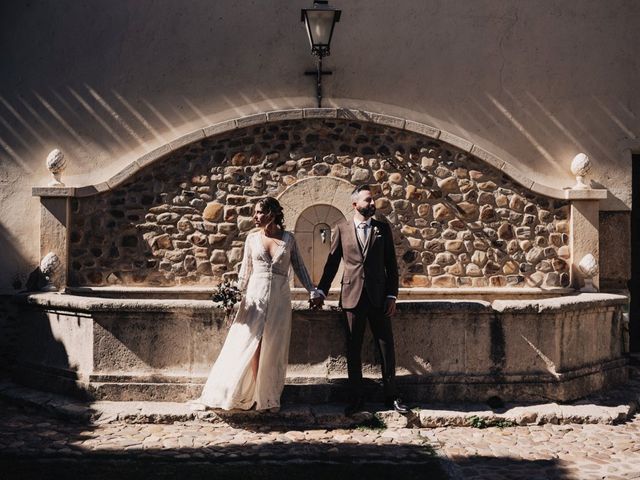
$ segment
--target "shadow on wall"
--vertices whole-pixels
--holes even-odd
[[[14,338],[12,342],[13,354],[9,370],[13,381],[18,384],[29,386],[50,392],[54,392],[85,400],[91,398],[80,382],[77,363],[82,360],[77,354],[72,358],[73,351],[68,350],[69,345],[73,346],[74,336],[68,332],[76,331],[73,326],[77,323],[82,334],[81,322],[83,318],[72,312],[60,310],[53,307],[34,307],[29,304],[28,293],[23,292],[12,297],[11,304],[16,317],[13,328]]]
[[[0,222],[0,291],[22,290],[25,287],[29,273],[35,266],[28,265],[30,260],[25,257],[17,247],[17,241],[10,231]]]
[[[24,257],[16,246],[17,242],[4,225],[0,223],[0,343],[0,371],[7,371],[14,365],[17,345],[17,323],[19,316],[19,308],[12,302],[13,292],[22,289],[26,283],[28,275],[28,260]]]
[[[75,381],[74,367],[70,362],[67,350],[54,329],[60,328],[60,322],[65,313],[32,308],[27,304],[25,293],[39,272],[39,267],[30,263],[30,259],[26,258],[17,247],[18,242],[5,226],[0,223],[0,273],[0,327],[0,374],[11,376],[16,383],[28,385],[38,378],[37,385],[42,385],[41,379],[48,380],[43,384],[52,386],[51,391],[59,391],[79,397],[87,396]],[[61,382],[50,375],[47,371],[47,366],[53,366],[66,372],[66,377]],[[36,364],[45,365],[36,368]]]
[[[57,2],[9,2],[0,16],[2,30],[13,46],[6,51],[0,89],[9,93],[0,96],[0,148],[7,160],[28,170],[31,158],[42,158],[54,138],[73,159],[99,159],[90,168],[130,154],[133,149],[142,153],[223,117],[240,116],[254,112],[296,106],[299,96],[310,102],[313,90],[308,78],[300,74],[304,65],[313,65],[300,23],[287,20],[299,17],[300,3],[280,2],[276,10],[267,2],[148,1],[120,2],[95,5],[66,1],[62,10]],[[607,165],[623,167],[614,148],[616,139],[635,138],[638,126],[629,79],[634,59],[631,32],[635,32],[631,7],[612,9],[603,2],[581,2],[542,13],[535,2],[498,2],[489,9],[483,2],[425,2],[438,6],[428,18],[422,2],[377,2],[374,10],[364,1],[345,3],[343,26],[337,28],[331,60],[338,82],[326,79],[325,96],[331,106],[350,107],[364,103],[371,109],[400,111],[428,105],[423,120],[456,134],[496,142],[497,155],[540,161],[537,175],[554,182],[556,176],[571,181],[565,166],[556,160],[581,151]],[[411,62],[411,70],[423,81],[421,89],[398,88],[405,80],[396,72],[407,71],[408,61],[426,50],[434,53],[429,62]],[[567,63],[565,53],[579,50],[590,54]],[[430,35],[420,35],[426,17],[431,21]],[[47,58],[36,65],[24,64],[23,58]],[[611,52],[628,61],[608,61]],[[555,72],[555,76],[540,75],[546,68]],[[571,82],[571,78],[589,78],[589,82]],[[362,53],[375,50],[375,59]],[[375,78],[376,82],[362,82],[362,78]],[[145,29],[130,28],[144,22]],[[450,32],[463,32],[452,39]],[[526,160],[518,163],[528,169]]]

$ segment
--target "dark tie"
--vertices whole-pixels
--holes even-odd
[[[358,239],[364,252],[368,235],[368,224],[365,222],[361,222],[358,227]]]

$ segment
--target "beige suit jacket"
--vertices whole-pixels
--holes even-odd
[[[363,294],[367,295],[372,305],[382,307],[387,296],[398,296],[398,270],[392,232],[390,226],[386,223],[372,219],[371,228],[364,251],[360,246],[355,227],[354,222],[350,219],[338,223],[332,232],[332,242],[331,247],[318,288],[327,294],[341,262],[345,265],[341,286],[340,305],[345,309],[355,308]]]

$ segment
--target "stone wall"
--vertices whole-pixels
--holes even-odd
[[[622,310],[627,298],[615,294],[581,294],[546,299],[478,301],[411,301],[399,303],[394,323],[397,378],[404,399],[417,402],[485,401],[496,394],[505,401],[569,401],[628,380],[622,337]],[[227,335],[229,325],[209,300],[104,298],[44,293],[21,296],[22,312],[16,348],[18,354],[14,379],[37,388],[104,400],[127,401],[185,401],[198,396]],[[347,400],[346,382],[347,374],[341,313],[333,301],[317,312],[309,309],[307,301],[293,303],[292,329],[287,371],[287,397],[298,402],[321,403]],[[363,371],[366,379],[380,379],[374,343],[368,330],[362,351]],[[382,389],[377,385],[370,392],[372,400],[381,401]]]
[[[71,285],[179,285],[216,283],[222,277],[233,277],[238,268],[246,235],[253,229],[252,212],[255,201],[265,195],[277,196],[301,178],[333,176],[358,184],[371,183],[379,215],[386,218],[394,230],[402,287],[508,287],[529,286],[550,288],[569,285],[568,264],[569,205],[565,201],[546,198],[530,192],[484,162],[441,141],[394,128],[345,120],[289,120],[244,128],[197,142],[172,153],[141,171],[114,189],[91,197],[73,199],[71,212],[69,277]]]

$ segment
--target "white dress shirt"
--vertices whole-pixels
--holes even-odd
[[[361,248],[362,246],[363,252],[366,248],[366,244],[368,240],[371,233],[371,218],[368,218],[366,221],[362,222],[359,221],[354,217],[353,221],[355,225],[356,229],[356,233],[358,238],[361,243]],[[364,231],[365,238],[363,239],[360,235],[360,231]],[[361,227],[362,223],[366,224],[366,229]]]

